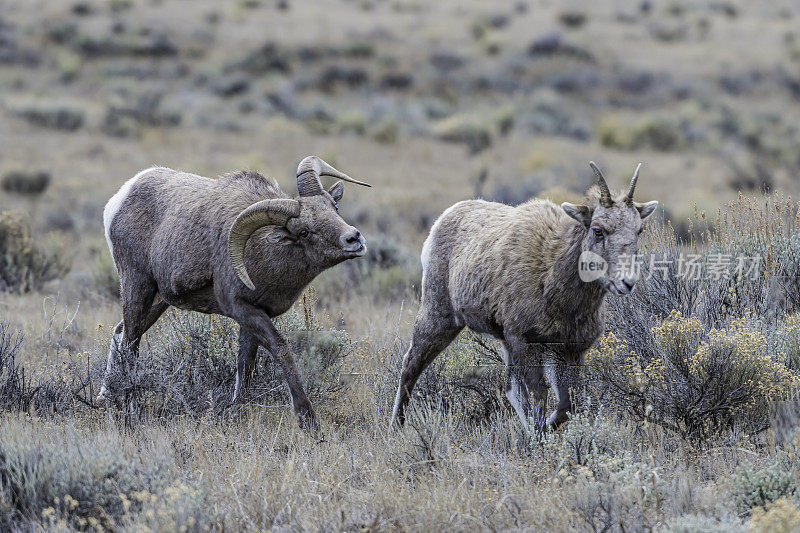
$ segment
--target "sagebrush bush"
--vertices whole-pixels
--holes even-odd
[[[39,242],[33,237],[29,226],[20,215],[8,211],[0,213],[0,292],[24,293],[40,288],[43,283],[64,276],[69,270],[69,263],[62,250],[57,250],[50,252],[43,250]]]
[[[396,300],[419,296],[422,270],[418,255],[412,253],[395,239],[381,233],[369,238],[367,256],[359,261],[351,261],[342,266],[346,272],[346,277],[336,271],[323,273],[315,282],[321,302],[325,305],[339,300],[343,294],[355,291],[377,301]]]
[[[741,522],[735,519],[721,519],[714,517],[693,514],[678,517],[673,519],[665,526],[664,531],[668,533],[744,533],[747,529]]]
[[[4,191],[9,192],[34,196],[44,193],[50,184],[51,178],[50,173],[45,171],[38,171],[32,172],[28,171],[16,170],[5,174],[0,181],[0,186]]]
[[[203,483],[191,482],[180,477],[171,450],[162,444],[157,444],[149,457],[143,457],[140,451],[124,446],[126,439],[113,429],[85,437],[85,427],[95,427],[96,419],[85,419],[83,428],[70,424],[60,425],[38,418],[18,415],[4,419],[5,431],[0,434],[0,529],[11,531],[33,529],[37,523],[49,530],[170,530],[197,531],[206,529],[213,524],[214,513],[207,505],[208,490]]]
[[[617,422],[606,416],[592,416],[585,412],[578,412],[570,417],[570,422],[561,435],[558,454],[562,461],[566,461],[575,465],[584,466],[591,463],[596,463],[598,457],[612,457],[621,455],[624,451],[624,435]]]
[[[662,323],[648,332],[650,343],[645,353],[639,354],[613,333],[608,333],[587,356],[587,365],[603,390],[597,392],[605,399],[624,407],[636,416],[673,430],[684,436],[698,437],[742,424],[749,430],[763,430],[768,419],[770,401],[779,399],[800,381],[797,375],[786,366],[783,360],[770,354],[765,336],[744,318],[734,321],[725,329],[706,329],[696,317],[683,317],[679,311],[673,311]]]
[[[735,472],[730,481],[731,495],[736,510],[741,514],[749,514],[755,507],[764,507],[767,503],[775,502],[781,498],[797,494],[800,486],[796,469],[789,464],[785,457],[762,469],[755,469],[750,465],[744,465]]]
[[[133,397],[140,413],[158,416],[197,415],[205,413],[220,413],[230,408],[236,370],[239,326],[233,320],[217,315],[207,315],[170,309],[150,330],[137,358],[123,361],[108,381],[121,406]],[[289,342],[307,392],[314,403],[323,403],[341,388],[339,377],[342,361],[356,348],[347,333],[338,329],[324,330],[316,315],[316,301],[308,291],[293,309],[276,319],[276,327]],[[289,397],[280,365],[260,347],[255,375],[245,395],[252,404],[288,404]]]
[[[65,525],[85,529],[92,523],[94,529],[113,527],[117,519],[122,517],[127,510],[121,495],[140,491],[159,492],[169,483],[170,458],[164,456],[161,461],[144,463],[120,450],[114,441],[93,440],[88,446],[79,446],[75,439],[76,427],[60,434],[64,438],[59,442],[41,442],[30,437],[33,425],[46,423],[40,419],[29,422],[19,420],[13,424],[15,431],[6,431],[0,437],[0,526],[11,529],[38,519],[56,523],[63,518]]]
[[[85,114],[84,110],[70,105],[54,104],[33,104],[19,107],[14,110],[14,114],[37,126],[59,130],[70,131],[74,131],[80,129],[84,124],[85,118]]]
[[[776,196],[760,203],[739,197],[712,222],[701,213],[693,223],[707,225],[699,240],[680,243],[670,225],[652,223],[642,236],[641,278],[636,291],[626,298],[609,298],[608,332],[586,356],[590,388],[602,402],[620,408],[637,417],[666,427],[685,437],[699,437],[736,426],[755,433],[769,426],[769,402],[777,400],[798,385],[797,360],[797,280],[800,273],[800,212],[797,205]],[[711,265],[721,257],[729,257],[728,274],[717,276],[709,274]],[[700,275],[680,275],[691,259],[700,267]],[[745,264],[754,271],[737,270],[738,257],[751,258]]]
[[[62,414],[84,410],[93,395],[92,380],[98,376],[99,365],[90,362],[86,353],[60,353],[61,338],[51,338],[40,345],[43,352],[43,361],[37,372],[33,372],[21,364],[17,359],[27,347],[20,332],[13,329],[5,322],[0,321],[0,411],[28,412],[32,410],[43,415]],[[54,356],[48,361],[49,355]]]
[[[669,497],[669,479],[658,466],[636,457],[630,448],[633,436],[630,428],[601,413],[578,412],[572,415],[563,432],[534,436],[535,447],[541,447],[545,454],[552,453],[557,464],[557,489],[561,491],[565,514],[570,517],[571,527],[595,531],[622,530],[650,530],[664,524],[664,505]]]
[[[113,260],[110,254],[107,254],[103,251],[95,255],[91,277],[92,285],[99,294],[114,300],[118,300],[120,296],[120,280]]]
[[[19,332],[11,329],[7,323],[0,321],[0,409],[5,410],[14,408],[22,410],[26,409],[29,403],[30,387],[25,378],[25,370],[16,362],[22,342],[22,338]]]
[[[457,416],[475,423],[488,421],[495,413],[503,411],[507,414],[510,410],[505,399],[505,372],[499,342],[464,331],[430,365],[421,376],[413,391],[413,399],[411,403],[422,403],[435,406],[440,409],[445,409]]]
[[[757,533],[789,533],[800,531],[800,509],[794,499],[787,497],[782,497],[773,503],[765,505],[767,507],[757,507],[753,509],[750,524],[750,531]]]

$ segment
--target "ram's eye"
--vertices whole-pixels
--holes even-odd
[[[309,231],[304,229],[299,232],[299,236],[303,238],[304,238],[308,237],[309,233]]]
[[[597,239],[599,240],[604,238],[604,234],[603,230],[599,229],[594,229],[594,233]]]

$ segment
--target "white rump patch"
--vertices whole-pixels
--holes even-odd
[[[428,236],[424,242],[421,253],[421,260],[423,272],[423,279],[430,260],[432,241],[434,235],[437,230],[441,220],[451,211],[465,201],[461,201],[447,208],[436,220],[432,226]]]
[[[117,193],[111,197],[105,206],[103,213],[103,221],[105,236],[113,260],[114,256],[113,251],[113,246],[110,237],[110,231],[111,225],[116,215],[124,201],[127,197],[133,184],[141,177],[152,170],[163,168],[155,166],[141,171],[124,183]]]

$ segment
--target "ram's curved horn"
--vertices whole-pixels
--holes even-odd
[[[601,171],[593,161],[589,161],[589,165],[597,178],[598,185],[600,189],[601,193],[601,197],[600,202],[604,207],[611,207],[613,204],[610,191],[605,179]]]
[[[372,185],[354,179],[332,167],[320,158],[316,156],[307,156],[299,163],[297,171],[297,184],[299,193],[301,197],[318,195],[324,191],[320,179],[321,176],[331,176],[346,181],[369,187]]]
[[[639,177],[639,173],[642,163],[639,163],[637,166],[631,181],[630,187],[626,197],[629,204],[633,201],[635,188]]]
[[[244,259],[246,242],[254,232],[260,228],[269,225],[284,226],[289,219],[298,216],[300,211],[300,204],[294,199],[279,198],[263,200],[255,203],[246,208],[238,215],[231,228],[228,240],[228,251],[233,268],[240,280],[251,290],[256,289],[247,272]]]

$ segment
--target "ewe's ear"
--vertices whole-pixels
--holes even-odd
[[[296,241],[296,239],[285,227],[279,226],[268,226],[266,229],[266,237],[268,241],[273,244],[288,244]]]
[[[590,207],[583,205],[577,205],[565,202],[561,204],[561,208],[572,218],[584,225],[584,226],[589,227],[592,219],[593,211]]]
[[[634,202],[634,205],[639,212],[642,220],[644,220],[654,212],[658,205],[658,201],[650,201],[652,202],[642,203]]]
[[[338,203],[341,199],[343,195],[344,191],[343,181],[338,181],[328,191],[332,198],[333,198],[334,202]]]

